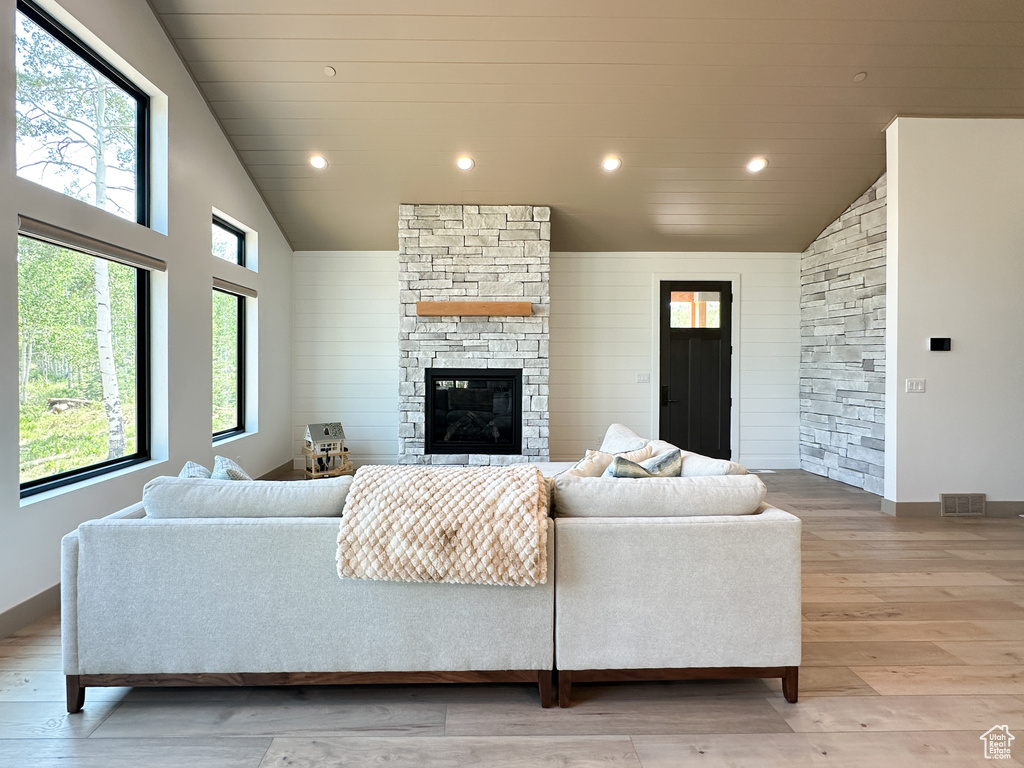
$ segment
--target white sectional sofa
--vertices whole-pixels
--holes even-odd
[[[339,580],[335,564],[338,529],[350,478],[292,483],[163,479],[149,484],[144,501],[103,519],[86,522],[63,540],[62,627],[69,712],[81,710],[86,687],[110,685],[256,685],[422,681],[512,681],[537,683],[542,706],[553,704],[552,675],[557,670],[560,704],[568,706],[572,683],[600,679],[761,676],[782,678],[785,698],[795,702],[800,651],[800,521],[763,503],[764,485],[738,465],[684,453],[682,477],[635,479],[579,477],[553,464],[554,535],[548,535],[549,577],[543,586],[519,587]],[[602,449],[615,454],[647,440],[618,425],[611,426]],[[656,452],[674,447],[655,441]]]

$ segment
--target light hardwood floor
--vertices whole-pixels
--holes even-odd
[[[902,520],[883,516],[876,496],[796,470],[762,476],[770,490],[768,500],[804,519],[804,656],[798,705],[785,703],[777,681],[722,681],[575,686],[572,708],[541,710],[533,687],[516,685],[247,689],[89,689],[83,714],[66,716],[56,615],[0,641],[0,766],[7,768],[178,768],[241,768],[357,766],[543,766],[663,768],[676,765],[901,768],[1024,764],[1024,520]],[[982,733],[1003,724],[1018,738],[1013,760],[985,760]]]

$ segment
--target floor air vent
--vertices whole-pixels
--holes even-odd
[[[978,517],[985,516],[986,494],[941,494],[941,515],[952,517]]]

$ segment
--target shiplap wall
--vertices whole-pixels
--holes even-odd
[[[551,258],[550,447],[552,460],[580,458],[586,449],[596,447],[609,422],[620,421],[647,435],[656,433],[657,353],[656,285],[662,279],[732,279],[734,283],[734,324],[737,328],[738,379],[734,384],[737,444],[732,455],[752,468],[796,468],[799,464],[800,254],[717,253],[554,253]],[[294,259],[294,454],[300,466],[300,442],[306,422],[342,420],[356,464],[398,460],[398,261],[396,252],[296,252]],[[636,384],[636,373],[650,373],[650,384]]]
[[[295,252],[293,260],[293,455],[296,467],[302,467],[301,443],[307,423],[340,421],[345,429],[346,443],[356,464],[395,462],[398,452],[398,381],[399,293],[397,252]]]
[[[643,434],[656,436],[658,376],[657,286],[660,280],[732,279],[734,295],[734,365],[733,458],[752,468],[793,468],[798,466],[799,418],[799,280],[800,254],[716,253],[554,253],[551,262],[551,370],[550,393],[552,460],[572,459],[597,446],[609,422],[623,422]],[[649,373],[652,383],[637,383],[637,374]]]

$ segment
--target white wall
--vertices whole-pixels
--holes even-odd
[[[60,538],[84,520],[105,515],[139,499],[145,481],[160,474],[175,474],[188,458],[211,464],[215,449],[211,441],[211,291],[213,274],[234,282],[247,282],[258,290],[258,371],[253,372],[259,405],[248,420],[258,432],[216,445],[216,452],[236,458],[250,473],[262,474],[290,458],[290,401],[291,251],[146,3],[129,0],[66,0],[55,13],[104,52],[107,46],[118,54],[124,64],[166,97],[156,100],[157,144],[169,136],[168,163],[157,162],[154,230],[130,223],[14,176],[14,77],[10,72],[0,79],[0,134],[7,138],[0,145],[0,293],[0,471],[0,613],[58,583]],[[163,259],[168,265],[167,273],[154,275],[154,461],[111,475],[19,501],[18,458],[17,214],[47,221]],[[214,207],[258,231],[258,274],[245,274],[241,268],[213,258],[210,252],[210,216]],[[0,0],[0,61],[14,62],[14,0]]]
[[[987,493],[990,501],[1024,501],[1024,476],[1018,466],[1024,450],[1024,319],[1020,300],[1024,287],[1024,120],[899,118],[887,131],[889,222],[886,429],[886,499],[896,502],[938,502],[941,493]],[[925,343],[933,336],[952,337],[952,352],[928,352]],[[905,394],[906,378],[926,378],[925,394]]]
[[[657,433],[657,282],[663,279],[733,279],[736,298],[734,313],[737,343],[734,409],[739,448],[733,455],[753,467],[798,467],[799,411],[799,254],[706,254],[656,253],[602,254],[554,253],[551,259],[551,325],[550,444],[552,460],[579,458],[587,448],[596,447],[610,421],[623,421],[646,435]],[[292,450],[299,467],[300,438],[306,422],[341,419],[356,463],[397,460],[398,261],[396,252],[297,252],[294,261],[294,328],[295,412]],[[636,372],[650,372],[652,384],[635,384]]]
[[[663,280],[732,280],[734,337],[733,458],[752,468],[790,468],[798,466],[800,321],[799,304],[800,254],[730,253],[552,253],[551,296],[551,459],[578,459],[587,448],[596,448],[609,422],[623,422],[645,435],[658,435],[658,283]],[[636,384],[637,373],[650,373],[651,384]]]
[[[398,417],[399,273],[397,251],[380,252],[296,252],[293,261],[293,387],[294,397],[292,453],[296,467],[302,467],[301,446],[306,424],[339,420],[345,429],[346,443],[356,464],[395,462],[398,454]]]

